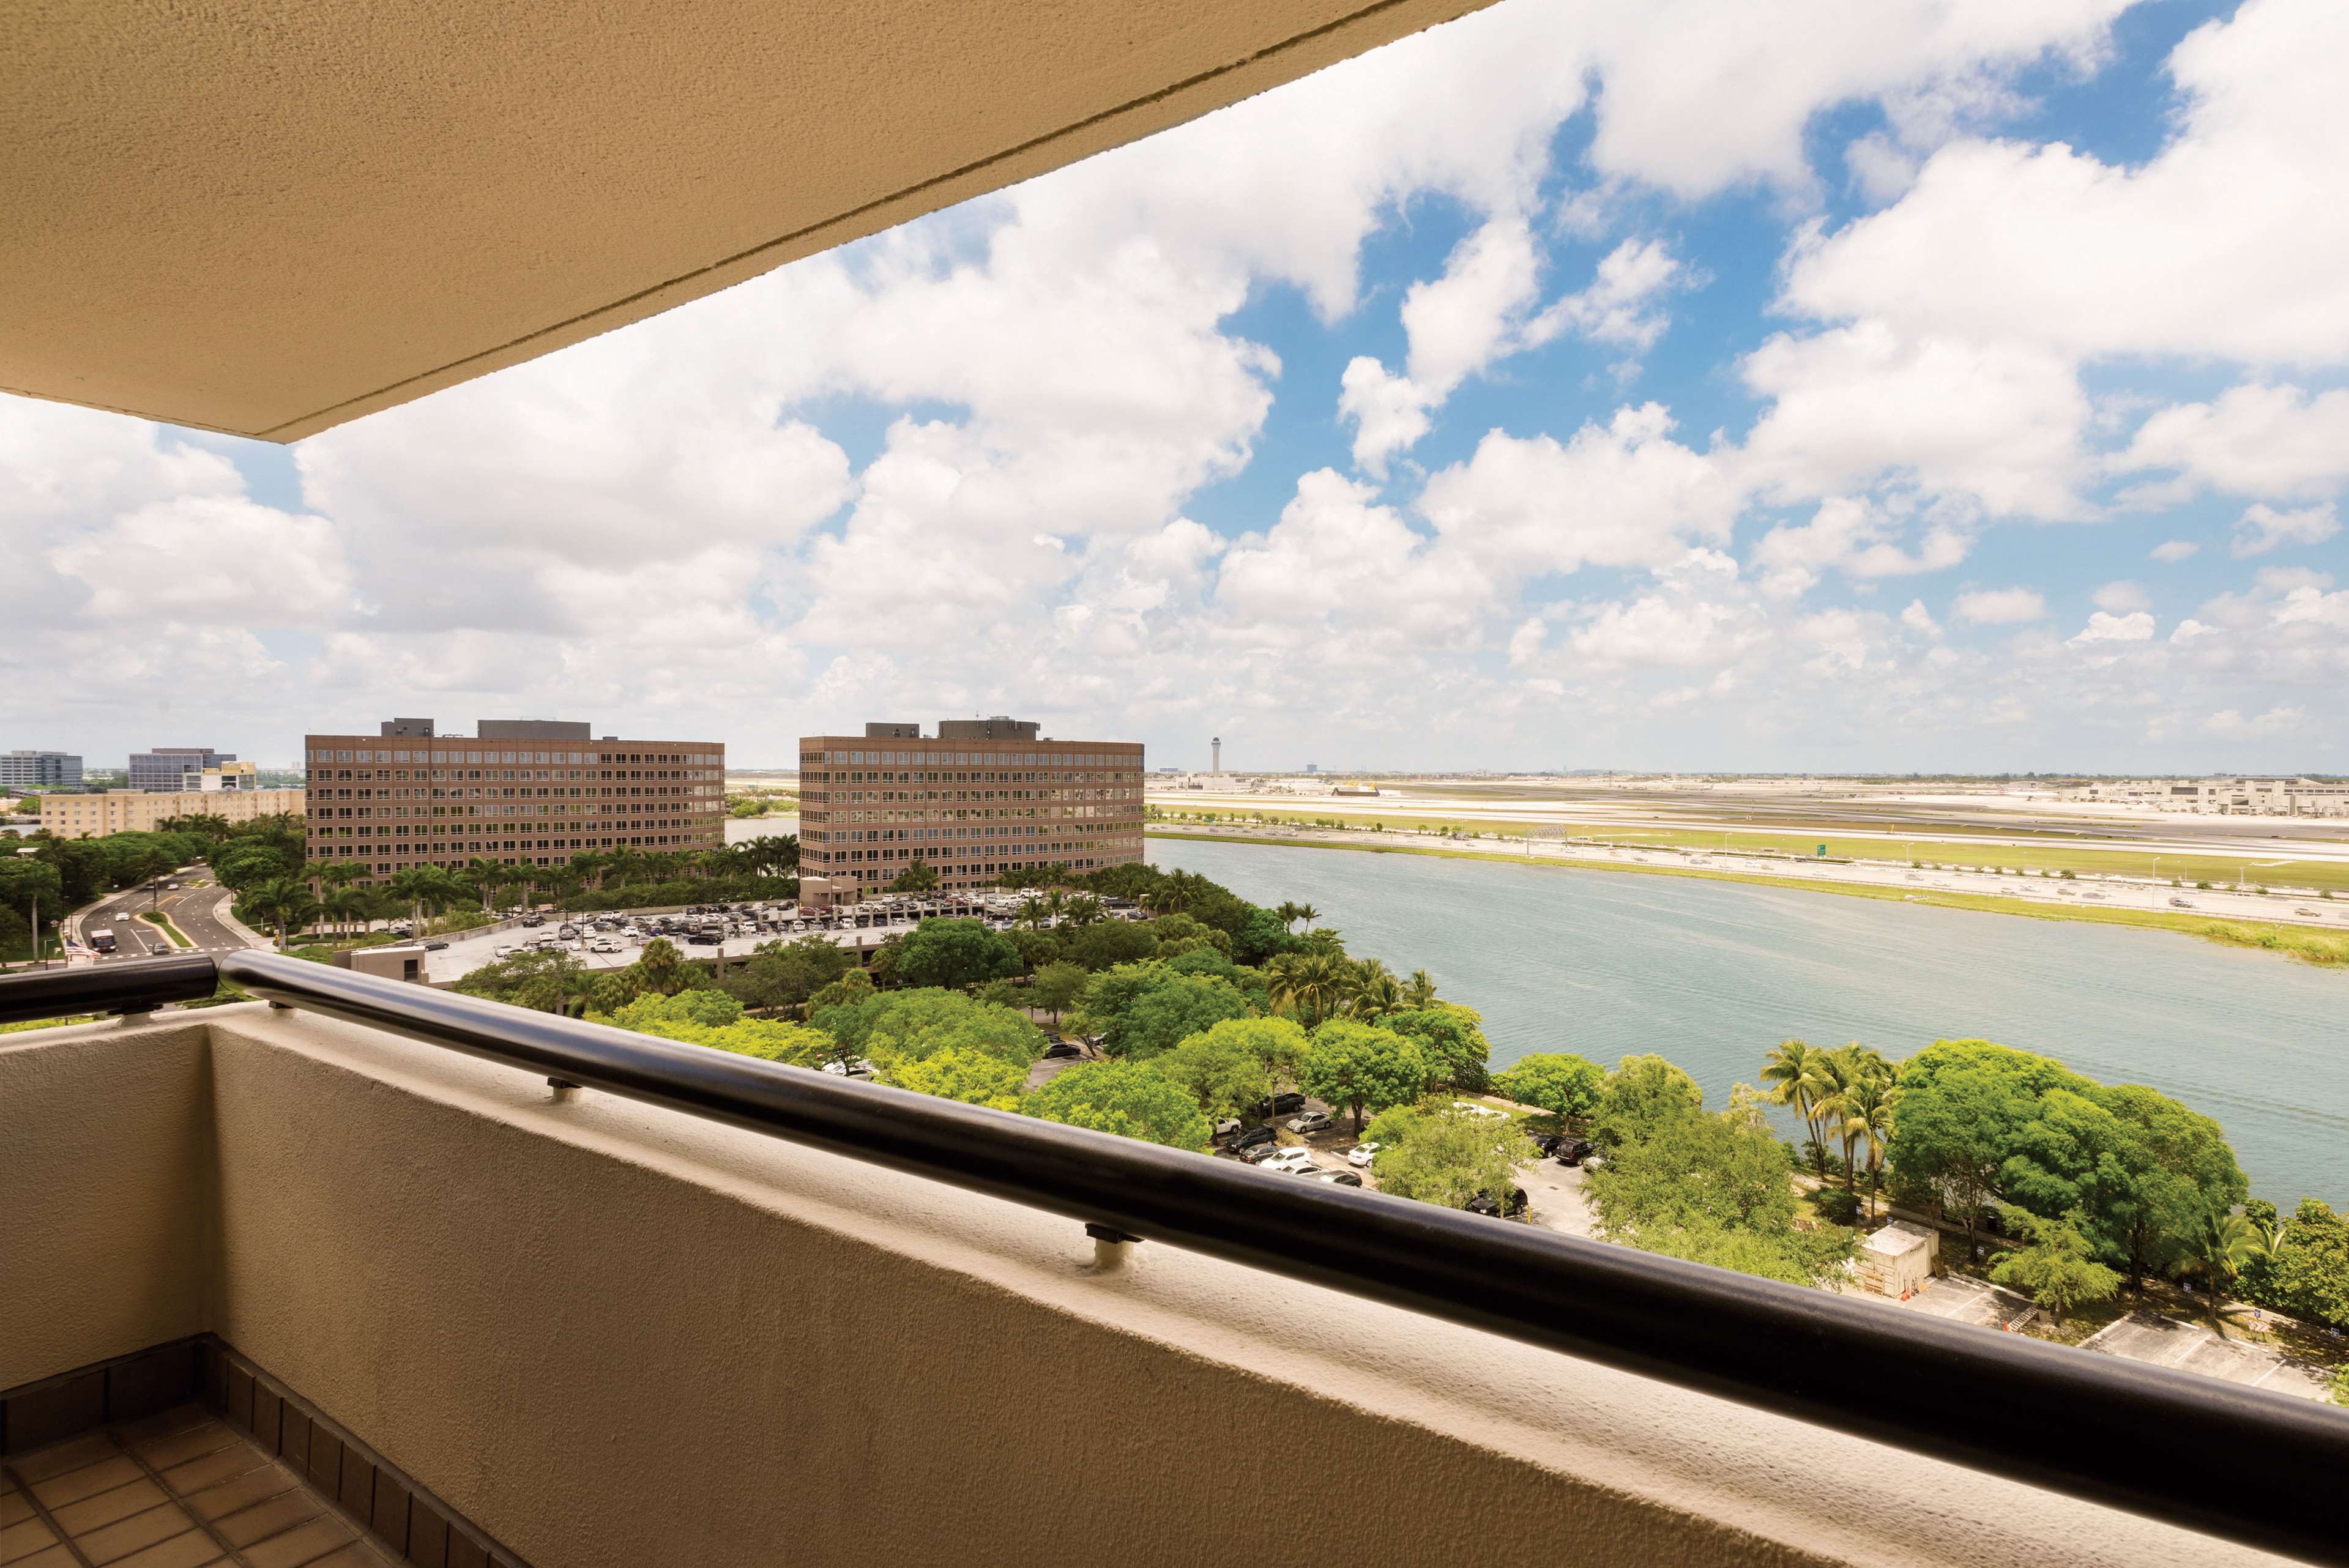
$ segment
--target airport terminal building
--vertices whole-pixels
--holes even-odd
[[[1052,866],[1083,873],[1142,860],[1143,747],[1139,743],[1041,738],[1038,723],[999,717],[941,721],[930,737],[916,723],[868,723],[862,735],[804,736],[800,742],[802,903],[813,908],[851,902],[884,888],[918,860],[933,868],[944,891],[988,887],[1006,871]]]

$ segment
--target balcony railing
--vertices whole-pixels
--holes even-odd
[[[143,1013],[167,1002],[208,996],[223,978],[270,1002],[388,1031],[573,1086],[643,1102],[1005,1199],[1079,1222],[1105,1248],[1159,1243],[1361,1296],[2273,1552],[2319,1562],[2349,1563],[2334,1487],[2349,1473],[2349,1415],[2301,1400],[1475,1215],[1261,1172],[1235,1162],[337,970],[271,953],[115,964],[0,981],[0,1022],[95,1012]]]

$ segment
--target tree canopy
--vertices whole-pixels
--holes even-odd
[[[1129,1061],[1078,1062],[1025,1097],[1019,1107],[1024,1113],[1046,1119],[1193,1150],[1206,1150],[1211,1140],[1211,1126],[1187,1090],[1145,1064]]]
[[[894,974],[898,982],[916,987],[964,987],[1019,975],[1024,967],[1018,946],[978,919],[932,919],[923,920],[895,949]]]
[[[1482,1029],[1482,1015],[1464,1006],[1431,1000],[1430,1006],[1387,1011],[1377,1019],[1381,1026],[1416,1041],[1428,1061],[1431,1073],[1429,1088],[1448,1087],[1467,1093],[1481,1093],[1492,1085],[1488,1067],[1491,1047]]]
[[[1445,1105],[1392,1110],[1376,1123],[1381,1143],[1373,1166],[1381,1191],[1458,1209],[1481,1194],[1504,1202],[1514,1190],[1516,1167],[1538,1159],[1538,1152],[1516,1123],[1468,1115]]]
[[[1595,1063],[1571,1053],[1532,1053],[1520,1058],[1495,1078],[1494,1088],[1505,1098],[1558,1115],[1584,1119],[1596,1111],[1606,1078],[1605,1070]]]
[[[1415,1039],[1383,1027],[1341,1018],[1328,1021],[1311,1033],[1299,1078],[1307,1093],[1350,1110],[1358,1134],[1366,1110],[1374,1112],[1413,1101],[1423,1094],[1430,1075],[1429,1060]]]
[[[989,1051],[960,1046],[945,1046],[926,1057],[894,1058],[880,1075],[882,1081],[914,1091],[1003,1109],[1017,1109],[1026,1069],[1021,1065]]]

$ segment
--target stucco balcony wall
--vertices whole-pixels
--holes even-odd
[[[1008,1202],[590,1091],[557,1102],[542,1079],[383,1033],[257,1004],[0,1037],[0,1387],[210,1329],[536,1564],[1201,1563],[1279,1543],[1331,1562],[1429,1563],[2126,1564],[2275,1561],[2183,1532],[1403,1311],[1149,1243],[1105,1267],[1078,1224]]]

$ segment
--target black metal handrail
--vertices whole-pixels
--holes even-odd
[[[543,1075],[982,1191],[1127,1236],[1165,1243],[1457,1322],[2026,1482],[2317,1563],[2349,1563],[2336,1492],[2349,1471],[2349,1415],[2294,1398],[1430,1205],[1261,1172],[1243,1164],[257,952],[221,955],[219,975],[271,1002],[316,1010]],[[97,969],[150,1002],[135,963]],[[14,1016],[16,990],[53,977],[0,981],[0,1017]]]

